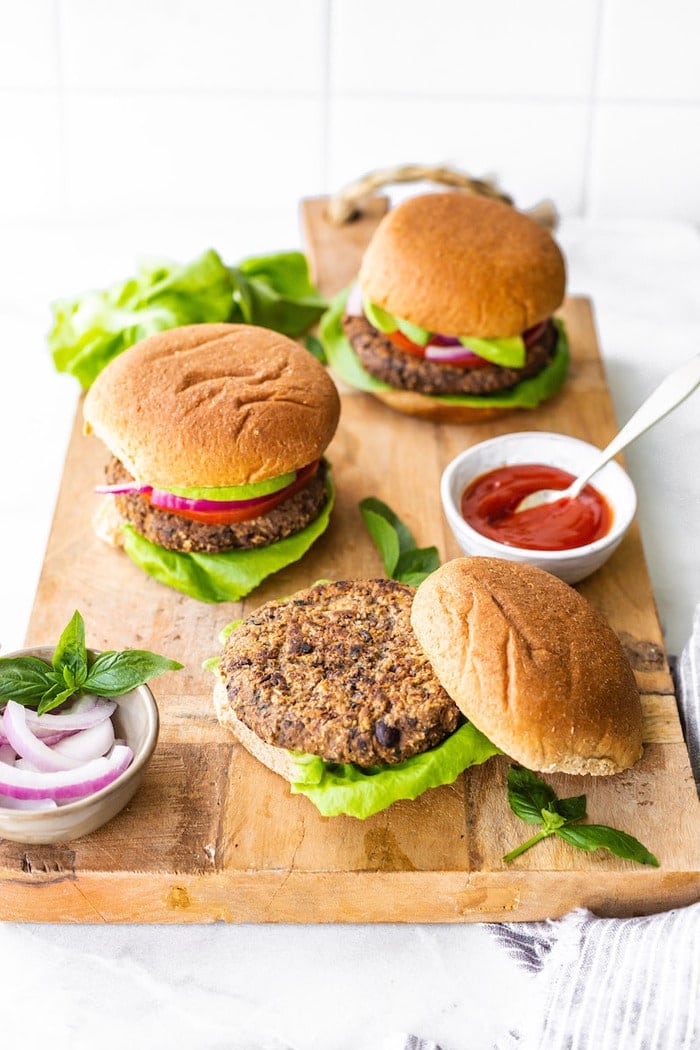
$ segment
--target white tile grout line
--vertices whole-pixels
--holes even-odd
[[[600,94],[599,85],[601,73],[601,53],[603,40],[604,6],[604,0],[597,0],[595,14],[595,26],[588,112],[584,151],[584,168],[581,192],[581,214],[584,219],[589,219],[591,211],[591,189],[594,160],[594,143],[599,107]]]
[[[323,63],[322,78],[320,164],[321,185],[323,193],[332,193],[329,183],[330,161],[331,84],[331,52],[333,8],[333,0],[325,0],[323,11],[322,42],[323,50]]]
[[[57,91],[58,113],[58,139],[60,191],[61,209],[64,215],[68,215],[68,184],[66,160],[65,125],[65,94],[62,37],[62,0],[55,0],[53,20],[54,43],[56,54]]]

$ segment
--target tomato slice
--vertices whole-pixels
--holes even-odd
[[[424,347],[410,341],[401,331],[397,330],[390,333],[386,333],[386,338],[397,348],[422,358],[424,357]]]
[[[272,494],[267,498],[256,503],[254,507],[247,506],[223,511],[212,511],[168,510],[152,505],[149,494],[143,497],[157,510],[161,510],[165,513],[170,513],[191,521],[214,525],[227,525],[255,519],[268,513],[285,500],[296,493],[306,485],[317,471],[320,461],[316,461],[300,471],[295,481],[288,486]]]

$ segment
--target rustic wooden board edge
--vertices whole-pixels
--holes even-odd
[[[135,885],[132,872],[88,873],[77,875],[48,873],[39,880],[2,879],[0,921],[107,923],[360,923],[456,923],[542,920],[542,894],[548,899],[548,918],[559,918],[576,907],[585,907],[601,917],[632,917],[693,904],[700,896],[700,871],[670,873],[653,868],[649,872],[629,871],[604,872],[592,883],[590,873],[558,871],[479,873],[452,872],[350,872],[344,873],[268,871],[199,875],[164,872],[151,873],[148,889]],[[650,887],[655,901],[649,903]]]

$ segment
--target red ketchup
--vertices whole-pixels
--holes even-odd
[[[587,485],[577,498],[559,500],[517,513],[516,508],[524,497],[540,489],[565,489],[575,480],[573,475],[561,469],[541,464],[516,464],[495,469],[476,478],[464,491],[461,502],[461,513],[467,523],[482,535],[509,546],[534,550],[568,550],[588,544],[605,536],[611,528],[613,515],[609,504],[594,487]]]

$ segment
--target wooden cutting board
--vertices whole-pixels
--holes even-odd
[[[634,527],[609,563],[579,589],[610,621],[628,650],[644,700],[646,749],[641,763],[615,778],[549,777],[561,795],[588,794],[590,820],[610,823],[640,838],[661,860],[660,869],[646,868],[599,853],[584,854],[553,838],[506,866],[501,857],[530,833],[507,809],[504,758],[469,771],[458,781],[361,822],[350,818],[323,819],[305,798],[290,796],[287,783],[258,764],[218,726],[210,701],[212,679],[200,663],[218,651],[217,633],[226,623],[272,597],[289,594],[319,578],[382,575],[381,563],[363,527],[357,506],[363,496],[379,495],[408,523],[421,545],[436,543],[445,559],[459,554],[443,520],[437,492],[441,469],[460,449],[511,428],[565,431],[603,446],[616,429],[587,299],[573,298],[563,308],[574,356],[567,389],[542,409],[475,426],[438,426],[398,415],[363,393],[344,392],[341,425],[330,449],[339,494],[330,529],[299,564],[273,577],[242,604],[204,605],[159,585],[93,535],[90,522],[98,501],[91,488],[100,480],[107,452],[96,439],[82,437],[78,410],[26,644],[53,643],[75,607],[83,611],[92,648],[147,647],[185,661],[186,669],[153,682],[162,717],[161,737],[145,783],[126,810],[92,836],[60,846],[38,847],[0,841],[0,920],[101,922],[328,922],[532,920],[558,916],[578,905],[604,915],[632,915],[685,904],[700,899],[700,826],[698,807],[639,535]],[[376,199],[362,219],[339,230],[324,219],[324,200],[304,203],[303,216],[307,244],[322,291],[331,294],[354,277],[363,248],[387,204]]]

